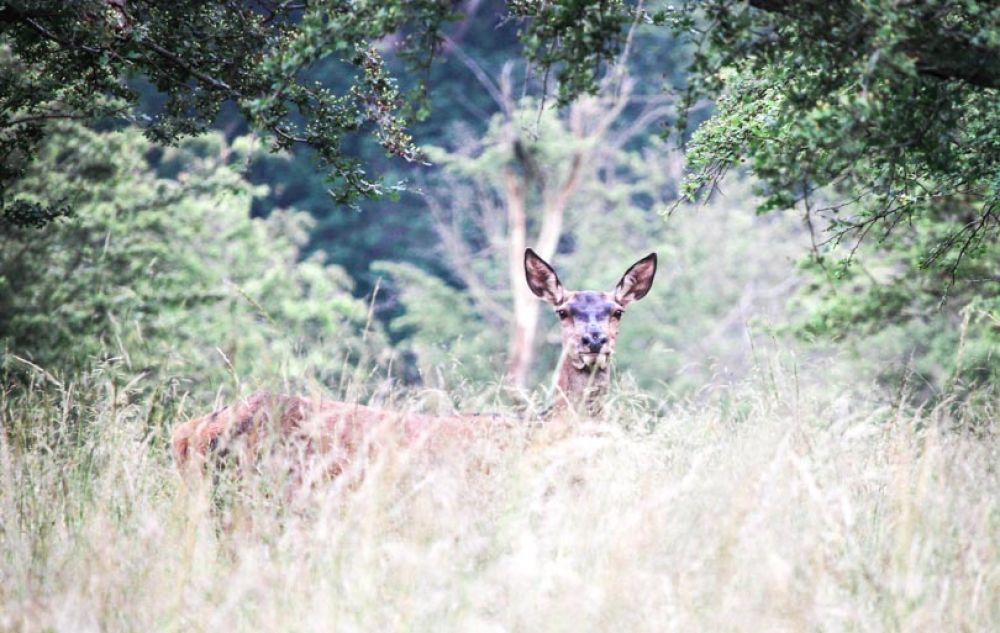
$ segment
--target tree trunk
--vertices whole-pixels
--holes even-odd
[[[514,310],[512,322],[513,329],[510,340],[508,374],[513,385],[519,389],[526,386],[533,360],[539,310],[538,301],[531,292],[524,279],[523,261],[527,238],[527,222],[525,204],[525,187],[520,177],[513,169],[508,167],[504,174],[504,182],[508,221],[508,271]]]
[[[525,204],[526,183],[509,167],[504,174],[508,213],[509,251],[508,255],[510,287],[514,302],[514,315],[510,349],[508,373],[513,385],[519,388],[525,388],[534,361],[540,309],[539,299],[532,294],[526,283],[523,265],[524,253],[527,242],[527,224]],[[584,159],[579,151],[571,160],[570,167],[565,179],[552,195],[543,195],[543,205],[540,228],[533,248],[543,259],[550,261],[555,255],[562,232],[566,207],[580,180],[579,176]],[[578,138],[582,136],[579,119],[571,114],[571,128]]]

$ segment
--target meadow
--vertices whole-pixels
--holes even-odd
[[[618,382],[606,417],[554,435],[529,422],[499,443],[485,434],[448,455],[427,459],[414,447],[382,450],[358,464],[356,473],[290,495],[276,494],[265,472],[239,484],[221,477],[215,487],[182,482],[168,454],[169,425],[191,412],[164,410],[165,395],[139,380],[124,385],[109,371],[95,371],[68,385],[39,373],[26,390],[3,392],[0,422],[0,631],[569,631],[986,631],[1000,628],[1000,478],[997,468],[995,393],[914,407],[903,394],[872,392],[819,363],[803,367],[788,358],[763,358],[747,378],[735,384],[716,383],[685,401],[658,401]],[[425,408],[442,394],[397,393],[395,407]]]

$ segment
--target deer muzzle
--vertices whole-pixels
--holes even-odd
[[[595,368],[602,370],[607,369],[609,363],[612,350],[606,348],[598,352],[579,352],[572,361],[573,366],[579,370]]]

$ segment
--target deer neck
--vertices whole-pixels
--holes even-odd
[[[567,359],[564,352],[560,360],[556,383],[556,400],[553,410],[557,413],[571,412],[580,415],[599,415],[602,411],[604,402],[610,382],[610,370],[608,365],[579,368]]]

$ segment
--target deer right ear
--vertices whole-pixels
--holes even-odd
[[[651,253],[631,266],[622,277],[615,289],[615,299],[620,305],[625,306],[632,302],[643,298],[650,290],[657,268],[657,253]]]
[[[554,269],[531,249],[527,248],[525,252],[524,262],[527,284],[534,294],[554,305],[562,303],[565,297],[565,291]]]

